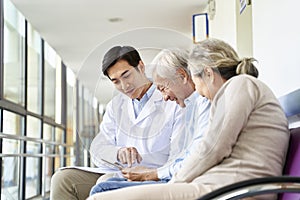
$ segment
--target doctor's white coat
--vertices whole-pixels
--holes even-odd
[[[139,115],[135,118],[132,100],[123,94],[119,94],[112,99],[106,107],[106,111],[101,124],[100,125],[100,132],[96,136],[92,142],[90,149],[91,156],[93,161],[96,166],[103,167],[103,163],[100,159],[102,158],[112,162],[117,162],[117,151],[122,147],[135,147],[143,158],[141,165],[156,168],[161,166],[169,160],[172,160],[177,154],[181,152],[185,140],[184,121],[184,110],[174,102],[164,101],[162,96],[156,88],[154,92],[145,105]]]

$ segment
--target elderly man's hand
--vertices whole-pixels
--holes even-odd
[[[140,163],[142,160],[142,159],[141,155],[140,155],[135,147],[124,147],[119,149],[118,154],[117,156],[119,161],[123,164],[128,164],[128,167],[131,167],[133,163],[138,162],[136,163]]]
[[[143,166],[134,166],[136,167],[128,168],[124,168],[122,171],[123,176],[129,180],[127,181],[147,181],[151,180],[155,181],[159,180],[157,176],[157,172],[156,169],[152,168],[148,168]]]

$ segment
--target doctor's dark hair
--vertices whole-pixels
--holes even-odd
[[[252,62],[257,61],[253,58],[246,58],[240,59],[237,54],[235,50],[228,44],[223,41],[216,39],[210,38],[205,40],[194,46],[189,56],[189,68],[193,75],[201,75],[205,67],[211,67],[214,71],[219,73],[222,77],[227,80],[237,75],[242,74],[247,74],[258,78],[258,71]]]
[[[110,67],[117,63],[118,61],[123,60],[127,61],[129,64],[135,68],[137,67],[141,58],[137,50],[134,48],[130,46],[115,46],[106,52],[102,61],[102,71],[104,75],[108,76],[107,71]]]

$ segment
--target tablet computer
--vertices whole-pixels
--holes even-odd
[[[115,169],[116,168],[120,170],[121,170],[125,167],[119,163],[115,162],[115,163],[110,162],[104,159],[101,159],[101,162],[102,160],[104,164],[109,167]]]

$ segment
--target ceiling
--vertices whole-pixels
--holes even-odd
[[[112,97],[114,89],[109,80],[101,74],[101,62],[103,55],[108,49],[114,45],[133,45],[139,50],[143,59],[146,64],[150,62],[153,57],[160,49],[174,47],[189,48],[192,43],[192,15],[202,12],[206,9],[207,0],[129,0],[125,1],[115,0],[103,1],[105,0],[11,0],[17,8],[48,43],[60,56],[65,64],[73,71],[76,76],[100,102],[105,104]]]

